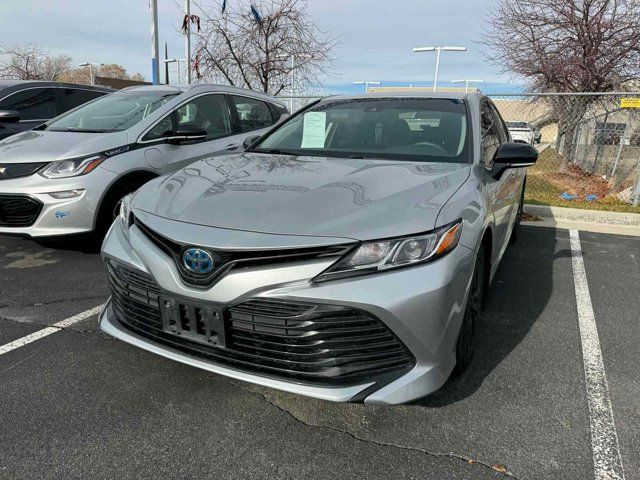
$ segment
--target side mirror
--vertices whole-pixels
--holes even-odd
[[[207,138],[207,132],[200,127],[192,125],[180,125],[176,131],[170,133],[167,137],[167,141],[171,144],[179,144],[187,142],[203,140]]]
[[[5,123],[16,123],[20,121],[21,117],[21,115],[19,111],[13,110],[0,110],[0,122]]]
[[[500,179],[505,170],[512,168],[521,168],[534,165],[538,158],[538,151],[532,146],[528,144],[518,143],[505,143],[500,146],[496,152],[493,160],[494,164],[492,171],[492,176],[496,179]]]
[[[244,141],[242,145],[244,150],[246,150],[252,146],[257,140],[261,138],[261,136],[259,135],[255,135],[247,137]]]
[[[290,117],[291,115],[288,113],[282,113],[280,117],[276,123],[279,123],[284,121]]]

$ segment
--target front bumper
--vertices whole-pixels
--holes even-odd
[[[99,206],[102,196],[116,175],[104,169],[97,169],[89,175],[56,180],[46,179],[36,174],[26,177],[0,181],[0,195],[22,196],[33,200],[43,205],[36,219],[27,226],[6,226],[0,225],[0,234],[10,234],[34,237],[46,237],[89,232],[93,230],[96,212]],[[69,199],[57,199],[51,196],[50,192],[60,192],[69,190],[85,190],[80,196]]]
[[[100,325],[103,331],[128,343],[183,363],[234,378],[269,387],[331,401],[363,401],[367,403],[390,404],[404,403],[434,392],[444,384],[455,364],[455,344],[461,321],[474,263],[475,253],[461,245],[445,257],[432,263],[385,273],[312,285],[309,280],[329,266],[332,261],[322,260],[297,262],[276,267],[252,267],[230,272],[209,290],[197,290],[182,283],[174,261],[156,246],[133,225],[127,238],[117,221],[103,243],[103,256],[152,276],[164,292],[178,297],[231,306],[255,298],[349,307],[367,312],[382,322],[416,358],[414,366],[384,380],[375,375],[350,384],[332,385],[304,382],[266,375],[249,369],[239,369],[205,359],[140,336],[124,326],[117,318],[111,301],[103,310],[100,317]]]

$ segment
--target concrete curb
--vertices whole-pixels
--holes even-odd
[[[603,233],[636,236],[640,236],[640,214],[587,210],[524,204],[524,212],[530,215],[541,218],[541,221],[524,221],[522,225],[568,229]]]
[[[574,221],[581,222],[614,225],[640,227],[640,214],[578,209],[537,205],[524,204],[524,213],[545,219]]]

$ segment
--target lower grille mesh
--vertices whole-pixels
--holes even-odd
[[[113,307],[120,324],[136,333],[159,343],[217,362],[245,370],[258,372],[272,376],[291,378],[307,382],[339,385],[378,375],[410,368],[415,362],[413,356],[394,334],[378,319],[363,311],[345,307],[310,304],[267,299],[254,299],[224,310],[224,332],[220,332],[220,338],[224,338],[224,345],[207,345],[164,331],[159,304],[162,292],[150,276],[117,263],[106,261],[112,288]]]
[[[42,211],[43,205],[39,200],[23,195],[0,195],[0,226],[17,227],[28,227],[33,225]]]

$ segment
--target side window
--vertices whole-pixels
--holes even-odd
[[[191,125],[199,127],[203,129],[207,132],[207,140],[210,140],[227,136],[232,134],[231,124],[228,107],[224,96],[220,94],[200,96],[176,109],[176,114],[177,130],[182,125]]]
[[[495,118],[495,123],[496,131],[502,143],[508,142],[508,132],[506,127],[499,113],[496,108],[494,104],[489,104],[492,112]]]
[[[247,132],[264,128],[271,126],[274,122],[271,111],[266,103],[252,98],[237,96],[231,96],[232,100],[238,115],[240,124],[241,132]]]
[[[60,113],[63,113],[76,107],[88,102],[105,94],[104,92],[80,89],[68,88],[60,89],[61,93],[61,109]]]
[[[142,139],[142,141],[148,141],[160,139],[165,137],[169,135],[174,129],[173,119],[174,117],[173,113],[171,113],[158,122],[152,129],[148,131],[146,135]]]
[[[0,110],[18,110],[21,114],[21,120],[47,120],[57,116],[56,92],[56,88],[32,88],[17,92],[4,99],[0,103]]]
[[[500,137],[496,130],[496,126],[497,120],[487,103],[484,103],[481,111],[481,136],[482,160],[485,166],[491,167],[493,163],[493,159],[497,150],[501,143]]]

